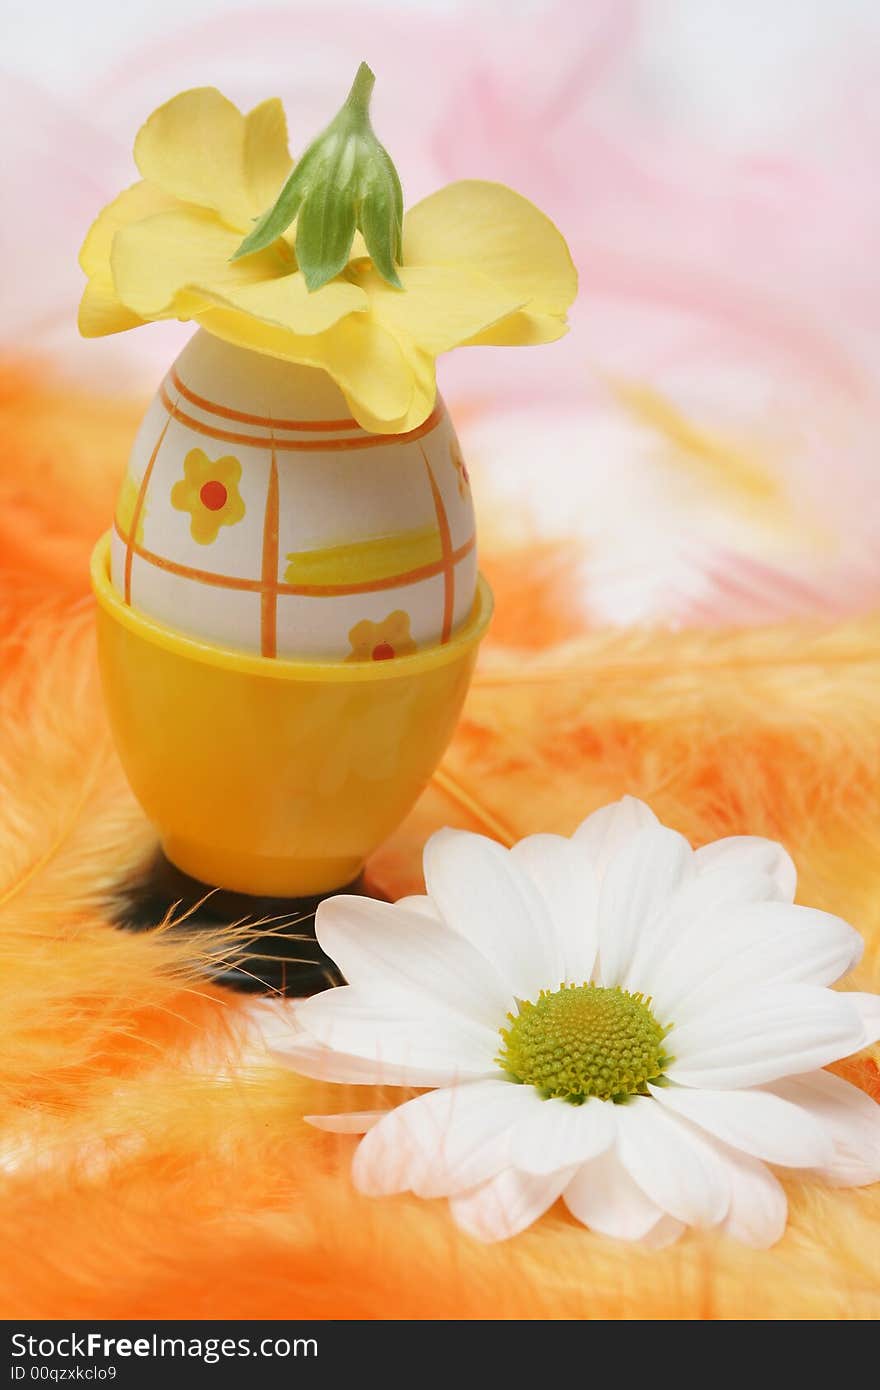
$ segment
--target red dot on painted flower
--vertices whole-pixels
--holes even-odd
[[[199,495],[202,503],[206,508],[212,511],[220,510],[226,503],[228,495],[226,487],[220,481],[212,480],[207,482],[201,487]]]
[[[374,647],[372,654],[372,660],[384,660],[393,658],[395,654],[392,646],[386,642],[383,642]]]

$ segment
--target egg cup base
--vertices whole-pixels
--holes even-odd
[[[107,712],[123,768],[137,800],[156,829],[170,861],[197,880],[228,891],[260,896],[295,898],[337,891],[355,879],[370,855],[395,831],[429,782],[451,738],[468,689],[479,645],[492,615],[491,591],[481,578],[471,616],[448,641],[390,661],[326,662],[263,657],[198,641],[147,616],[125,602],[109,578],[109,536],[101,538],[92,555],[92,582],[97,601],[98,655]]]
[[[210,841],[198,842],[171,833],[162,838],[162,849],[168,860],[190,878],[235,894],[276,898],[291,896],[291,856],[271,856],[250,852],[243,846],[237,846],[233,863],[224,848]],[[295,896],[308,898],[337,891],[358,879],[364,868],[364,859],[345,857],[319,857],[313,859],[297,858]]]

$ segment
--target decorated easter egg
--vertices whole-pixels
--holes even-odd
[[[174,630],[220,646],[274,658],[292,657],[354,662],[392,660],[446,641],[468,619],[474,604],[477,573],[474,518],[467,472],[454,430],[441,398],[424,423],[407,434],[381,435],[365,432],[350,416],[343,396],[326,373],[233,346],[200,330],[178,357],[149,407],[134,444],[116,508],[111,547],[111,581],[125,603]]]

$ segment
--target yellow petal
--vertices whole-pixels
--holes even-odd
[[[173,507],[178,510],[185,511],[190,509],[195,503],[195,495],[192,485],[189,481],[178,480],[172,487],[170,496]]]
[[[521,311],[512,314],[467,340],[467,346],[532,346],[556,341],[568,332],[568,325],[564,316],[543,314]]]
[[[276,97],[263,102],[245,117],[244,156],[244,170],[248,193],[255,218],[272,206],[294,163],[289,156],[286,119],[282,102]]]
[[[125,190],[102,211],[91,227],[81,247],[79,258],[81,267],[90,277],[80,304],[78,319],[79,332],[85,337],[96,337],[123,331],[142,324],[144,319],[123,305],[114,287],[110,264],[112,244],[117,232],[134,222],[178,206],[177,201],[150,184],[142,181]]]
[[[428,353],[438,355],[464,342],[522,307],[523,302],[476,270],[467,267],[413,265],[399,270],[404,291],[393,288],[382,279],[369,262],[361,262],[353,267],[358,283],[368,296],[374,317],[400,339],[404,337]]]
[[[177,206],[176,200],[149,183],[141,181],[126,189],[105,207],[93,223],[83,242],[79,255],[80,266],[89,276],[108,269],[112,243],[117,232],[127,225]]]
[[[405,432],[418,428],[428,417],[435,406],[437,394],[435,358],[417,347],[402,348],[410,372],[413,386],[413,392],[408,413],[398,424],[395,432]]]
[[[238,459],[230,455],[226,455],[214,461],[211,467],[211,476],[224,484],[230,491],[236,487],[241,477],[241,465]]]
[[[227,503],[220,514],[222,523],[226,525],[234,525],[243,520],[246,513],[245,503],[237,491],[231,494]]]
[[[193,539],[198,543],[204,545],[211,544],[216,540],[221,524],[218,514],[195,509],[191,515],[190,532]]]
[[[402,610],[395,610],[386,619],[382,627],[384,636],[395,646],[399,643],[411,640],[410,633],[410,620],[408,614]]]
[[[236,233],[222,224],[214,213],[195,207],[179,207],[122,228],[114,237],[110,263],[117,292],[124,305],[144,318],[166,317],[175,311],[175,301],[180,291],[197,284],[210,285],[219,291],[280,275],[286,267],[278,254],[271,249],[235,262],[229,261],[240,240]]]
[[[577,275],[564,239],[551,220],[530,202],[502,184],[467,179],[444,187],[412,208],[405,217],[403,253],[404,265],[460,266],[477,269],[519,301],[540,314],[563,314],[571,304],[577,291]]]
[[[208,331],[229,342],[285,360],[325,370],[341,389],[356,420],[368,431],[395,433],[411,426],[405,425],[413,395],[412,372],[393,336],[374,323],[368,314],[351,313],[323,333],[310,335],[297,335],[265,323],[246,313],[217,307],[200,312],[197,321]]]
[[[349,313],[365,311],[369,304],[364,290],[346,281],[334,280],[315,292],[309,293],[302,273],[297,271],[271,280],[264,280],[258,283],[218,289],[214,286],[198,285],[197,290],[204,298],[220,305],[253,315],[267,324],[295,334],[310,335],[324,332]]]
[[[193,490],[193,497],[195,497],[199,487],[212,476],[212,463],[203,450],[197,448],[190,451],[184,461],[184,472],[187,483]],[[178,483],[177,487],[186,486]]]
[[[230,226],[244,233],[267,206],[262,200],[266,184],[274,182],[277,171],[290,169],[283,113],[279,113],[280,104],[264,103],[246,120],[237,107],[214,88],[197,88],[179,94],[153,113],[138,133],[134,148],[135,161],[143,177],[183,201],[214,210]]]
[[[83,337],[89,338],[109,335],[142,325],[144,320],[126,308],[118,299],[109,270],[94,274],[85,288],[80,302],[78,316],[78,330]]]

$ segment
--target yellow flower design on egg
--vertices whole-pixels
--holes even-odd
[[[418,648],[410,634],[410,616],[404,610],[395,610],[382,621],[377,623],[365,619],[356,624],[348,633],[352,649],[350,654],[345,658],[347,662],[384,660],[414,654]]]
[[[235,259],[244,238],[272,204],[292,167],[283,108],[277,99],[265,101],[246,115],[214,88],[198,88],[176,96],[151,115],[135,139],[134,158],[142,178],[110,203],[92,226],[81,249],[80,262],[89,279],[79,311],[80,332],[87,337],[116,333],[156,319],[192,320],[221,339],[284,360],[323,369],[337,382],[360,426],[377,433],[399,433],[415,429],[430,415],[436,397],[435,358],[459,345],[514,345],[550,342],[566,333],[566,312],[576,294],[577,278],[565,240],[549,219],[529,201],[501,184],[469,179],[443,187],[408,210],[403,219],[398,289],[381,277],[358,232],[347,264],[334,278],[311,292],[297,263],[292,230],[262,249]]]
[[[176,482],[171,491],[171,501],[175,509],[191,514],[190,532],[194,540],[203,545],[214,543],[221,526],[232,526],[244,519],[246,509],[238,489],[241,473],[241,463],[230,454],[212,462],[201,449],[195,448],[188,453],[184,461],[184,478]]]

